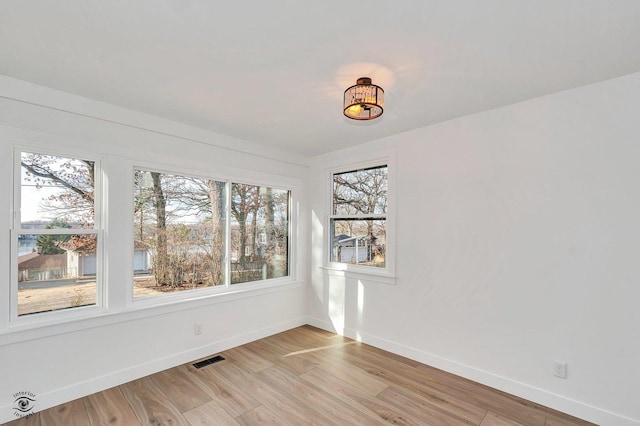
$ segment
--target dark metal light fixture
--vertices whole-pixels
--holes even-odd
[[[367,77],[362,77],[357,79],[357,84],[346,89],[344,93],[343,113],[346,117],[356,120],[372,120],[382,115],[384,103],[384,90],[379,86],[372,84],[371,78]]]

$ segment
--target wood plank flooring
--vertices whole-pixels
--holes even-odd
[[[385,351],[309,326],[303,326],[220,353],[226,360],[198,369],[190,363],[130,382],[35,414],[8,424],[13,426],[90,425],[383,425],[433,425],[528,426],[589,425],[589,423]]]

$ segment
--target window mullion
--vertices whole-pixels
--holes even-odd
[[[13,193],[12,216],[12,229],[21,229],[21,224],[21,173],[22,169],[20,165],[21,154],[21,150],[17,148],[14,148],[13,157],[13,170],[14,184],[12,189]]]
[[[27,234],[34,235],[68,235],[66,234],[75,235],[85,235],[98,234],[100,230],[96,229],[76,228],[60,228],[50,229],[36,228],[32,229],[22,228],[15,231],[21,235]]]
[[[385,214],[354,214],[350,215],[329,215],[329,219],[352,220],[382,220],[386,219],[387,215]]]
[[[229,288],[231,284],[231,231],[231,192],[232,190],[230,181],[226,181],[225,186],[225,252],[224,261],[225,265],[224,282],[224,287]]]

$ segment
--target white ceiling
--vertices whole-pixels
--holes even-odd
[[[0,73],[20,79],[304,155],[315,155],[465,115],[630,73],[640,71],[640,0],[414,0],[326,1],[102,0],[1,0],[0,5]],[[385,113],[381,119],[366,123],[349,122],[342,114],[342,92],[360,76],[369,76],[386,90]]]

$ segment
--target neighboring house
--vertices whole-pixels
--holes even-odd
[[[336,242],[338,246],[338,254],[339,262],[350,263],[360,263],[371,259],[370,251],[367,237],[353,237],[343,234],[342,234],[334,237],[335,244]]]
[[[357,237],[353,237],[345,234],[341,234],[334,237],[334,251],[337,261],[345,263],[359,263],[372,261],[376,263],[384,262],[384,236],[379,237],[373,236],[373,244],[369,236]]]
[[[95,276],[97,271],[96,252],[96,242],[95,238],[86,237],[82,238],[74,238],[58,245],[66,251],[67,265],[70,270],[77,270],[77,276]],[[138,273],[143,272],[148,272],[150,269],[150,255],[147,246],[140,242],[134,242],[134,272]]]
[[[133,265],[134,273],[148,273],[151,269],[150,252],[147,245],[138,241],[134,241],[134,254]]]
[[[86,276],[92,276],[96,275],[96,240],[94,235],[87,235],[85,236],[74,236],[68,241],[59,243],[59,247],[66,251],[68,269],[77,271],[77,277]]]
[[[40,281],[56,279],[60,279],[67,276],[67,254],[45,255],[33,252],[18,257],[18,281],[22,282],[27,281]]]

